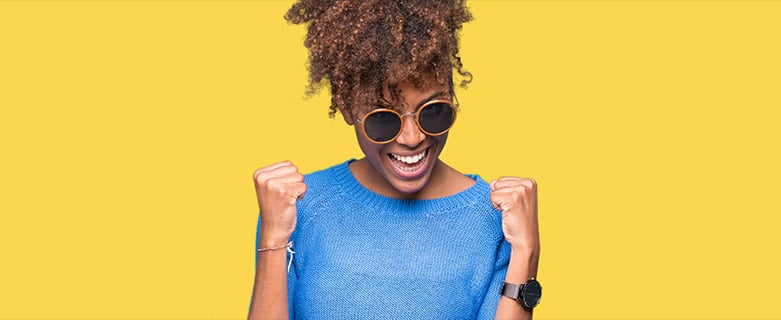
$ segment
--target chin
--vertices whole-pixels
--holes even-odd
[[[396,190],[400,192],[408,195],[412,195],[417,193],[421,191],[426,185],[428,181],[428,177],[424,177],[418,181],[394,181],[390,183]]]
[[[385,186],[391,188],[389,192],[396,193],[396,197],[413,198],[426,188],[431,179],[448,134],[435,137],[428,137],[427,140],[417,142],[414,146],[395,143],[380,145],[368,141],[361,132],[356,132],[359,144],[368,161],[374,169],[376,174],[373,178],[385,180]]]
[[[435,148],[431,148],[430,153],[434,153],[426,156],[425,162],[417,174],[410,176],[405,176],[399,172],[393,163],[393,161],[387,157],[383,160],[381,165],[383,168],[385,178],[394,189],[403,194],[408,195],[413,195],[424,189],[430,180],[436,161],[437,163],[438,150]]]

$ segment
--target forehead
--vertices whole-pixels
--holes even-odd
[[[407,82],[403,82],[396,85],[396,89],[397,95],[394,97],[390,92],[388,85],[383,85],[383,95],[374,106],[376,108],[390,108],[399,111],[405,112],[415,110],[430,100],[445,99],[449,100],[451,97],[450,91],[448,86],[442,86],[435,82],[428,82],[426,86],[419,88]]]

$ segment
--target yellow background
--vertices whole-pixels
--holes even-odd
[[[246,317],[253,277],[256,206],[250,173],[257,167],[288,158],[308,173],[361,155],[350,126],[327,117],[328,94],[304,100],[306,52],[302,44],[303,26],[289,26],[281,19],[290,1],[0,1],[0,319],[33,319],[197,319]],[[779,260],[779,127],[781,100],[781,1],[470,1],[476,20],[464,26],[462,54],[466,68],[476,76],[469,89],[457,91],[463,108],[442,158],[462,171],[480,173],[486,180],[508,174],[538,179],[543,253],[539,272],[546,294],[535,316],[539,319],[781,319]]]

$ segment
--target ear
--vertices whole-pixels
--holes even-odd
[[[349,112],[344,111],[342,108],[339,108],[339,112],[341,113],[343,117],[345,122],[349,125],[353,125],[354,124],[354,120],[352,114]]]

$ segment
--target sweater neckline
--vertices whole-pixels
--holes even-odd
[[[406,215],[416,212],[424,212],[428,213],[442,211],[448,211],[474,205],[479,202],[485,201],[489,201],[487,196],[490,190],[489,185],[476,174],[464,174],[469,178],[475,181],[473,185],[466,189],[457,193],[439,198],[427,199],[402,199],[389,197],[373,192],[361,184],[353,175],[349,168],[349,164],[356,159],[350,159],[341,164],[334,167],[334,172],[336,176],[336,180],[347,196],[364,206],[382,211],[391,212],[402,212]]]

